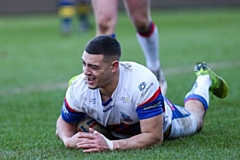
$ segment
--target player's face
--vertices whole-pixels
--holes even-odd
[[[83,70],[83,72],[86,76],[88,87],[91,89],[102,88],[108,85],[110,81],[111,77],[111,64],[107,63],[103,61],[103,55],[98,55],[88,54],[85,50],[82,56]]]

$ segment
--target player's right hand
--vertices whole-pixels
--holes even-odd
[[[69,138],[67,138],[64,140],[64,144],[66,148],[77,148],[77,143],[84,141],[85,141],[88,139],[83,137],[87,137],[85,136],[91,133],[83,132],[77,132],[76,134]]]

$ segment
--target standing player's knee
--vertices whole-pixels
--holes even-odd
[[[108,16],[102,16],[98,18],[98,24],[97,24],[99,29],[101,33],[105,33],[106,32],[113,27],[113,25],[112,18]]]
[[[134,25],[138,31],[147,31],[149,28],[150,23],[149,20],[141,17],[137,18],[132,19],[132,21],[134,24]]]

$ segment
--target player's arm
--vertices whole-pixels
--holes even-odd
[[[62,108],[61,114],[57,120],[56,125],[56,134],[63,142],[66,148],[76,148],[76,144],[80,141],[80,134],[77,130],[77,124],[85,115],[85,113],[79,112],[76,111],[72,109],[68,103],[66,98],[65,97],[64,102]]]
[[[78,104],[81,103],[80,100],[85,98],[79,98],[79,101],[72,97],[81,97],[81,93],[78,91],[80,91],[84,90],[80,87],[84,87],[84,85],[78,86],[77,87],[73,85],[73,82],[79,78],[80,78],[79,82],[80,81],[84,78],[83,73],[82,76],[80,75],[75,76],[69,80],[68,85],[69,87],[66,93],[66,95],[64,99],[63,104],[61,111],[61,114],[57,120],[56,125],[56,135],[63,141],[64,145],[68,148],[76,148],[76,144],[80,141],[80,132],[78,132],[77,127],[78,122],[83,118],[86,114],[80,111],[79,110]],[[77,90],[80,95],[74,95],[76,94],[75,90]],[[85,84],[83,83],[82,83],[80,84]]]
[[[76,143],[78,143],[74,141],[73,136],[74,135],[77,133],[77,124],[75,123],[69,123],[62,119],[61,114],[57,120],[56,125],[56,136],[60,138],[63,142],[66,147],[69,148],[76,148]]]
[[[141,134],[136,135],[127,139],[125,139],[113,141],[113,143],[117,143],[117,148],[115,149],[124,150],[131,149],[144,148],[155,145],[156,144],[161,144],[163,140],[163,128],[162,130],[163,124],[163,119],[162,114],[161,114],[154,117],[142,120],[140,120]]]
[[[157,144],[161,144],[163,140],[163,122],[164,102],[163,97],[162,97],[160,88],[159,88],[153,93],[155,94],[150,94],[151,92],[148,94],[152,95],[150,96],[137,107],[136,111],[138,114],[141,130],[141,134],[136,135],[127,139],[121,140],[116,141],[115,143],[117,143],[119,147],[119,149],[125,150],[126,149],[145,148]]]
[[[82,149],[83,149],[83,152],[97,152],[107,150],[122,150],[146,148],[152,146],[156,144],[161,144],[163,140],[163,136],[162,125],[163,124],[162,119],[162,114],[146,119],[140,121],[141,131],[142,133],[127,139],[118,140],[114,140],[112,141],[103,136],[102,134],[92,129],[91,128],[89,132],[93,134],[87,134],[79,136],[84,140],[80,140],[77,144],[77,148]]]

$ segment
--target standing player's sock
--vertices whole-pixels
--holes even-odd
[[[187,100],[194,99],[201,101],[207,111],[209,104],[209,89],[212,84],[211,80],[209,75],[199,75],[197,78],[197,79],[194,85],[189,93],[187,94],[185,98],[185,103]]]
[[[146,59],[146,66],[154,73],[158,80],[161,87],[162,94],[165,95],[166,95],[167,89],[167,82],[165,78],[164,74],[161,68],[159,57],[159,47],[158,30],[156,25],[152,22],[151,22],[149,26],[149,27],[148,31],[144,32],[138,31],[137,36],[138,41],[142,49]]]
[[[84,0],[80,0],[78,4],[77,5],[77,14],[79,21],[79,28],[80,32],[84,32],[88,30],[88,28],[89,30],[91,26],[89,21],[90,7],[89,1]]]
[[[159,43],[158,34],[158,30],[154,23],[150,23],[150,24],[149,28],[147,32],[142,32],[138,31],[137,36],[138,41],[142,49],[146,59],[146,65],[150,70],[154,72],[158,71],[160,67],[159,54]]]
[[[72,29],[72,20],[75,14],[75,8],[74,4],[75,5],[73,0],[59,0],[58,13],[59,16],[61,21],[61,32],[64,34],[70,33]]]

